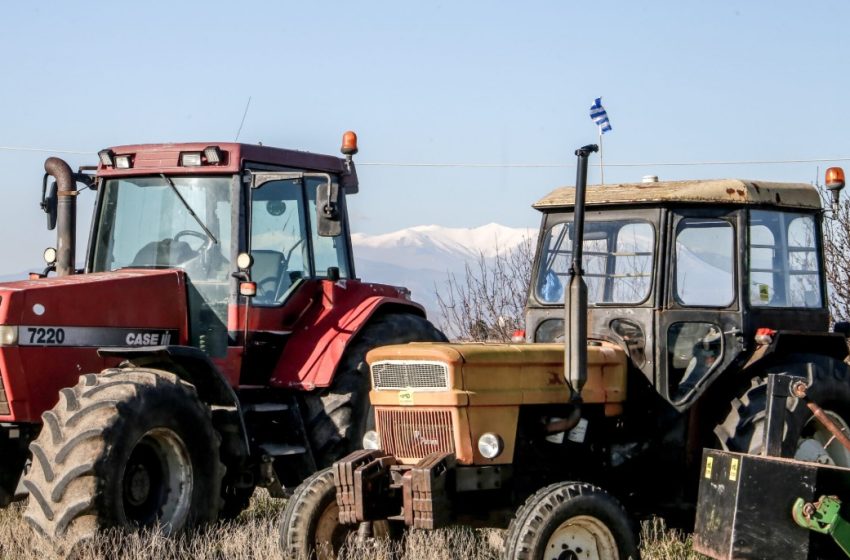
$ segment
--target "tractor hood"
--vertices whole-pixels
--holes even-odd
[[[569,402],[570,396],[564,378],[564,344],[430,343],[412,343],[379,347],[366,355],[372,374],[372,402],[376,405],[483,405],[487,406],[556,403]],[[588,347],[588,380],[581,396],[586,403],[616,403],[625,401],[626,354],[620,347],[606,342],[593,342]]]
[[[0,284],[0,365],[3,389],[0,393],[0,420],[38,422],[40,413],[54,405],[61,389],[74,385],[81,374],[98,372],[117,363],[117,358],[104,358],[98,355],[98,348],[111,347],[152,346],[187,343],[187,294],[185,273],[175,270],[123,270],[118,272],[73,275]]]
[[[186,329],[185,276],[180,270],[124,270],[117,272],[87,274],[4,283],[0,283],[0,325],[87,327],[132,327]],[[165,302],[169,305],[156,305]]]

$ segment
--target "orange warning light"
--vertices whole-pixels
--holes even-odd
[[[341,151],[342,154],[350,156],[356,154],[358,151],[357,140],[357,136],[355,132],[351,131],[346,131],[343,135]]]

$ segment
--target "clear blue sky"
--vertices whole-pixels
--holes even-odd
[[[234,139],[248,96],[253,98],[240,140],[337,154],[341,132],[354,128],[361,138],[358,162],[574,163],[573,149],[597,139],[587,111],[596,96],[602,96],[615,130],[604,137],[606,163],[725,160],[766,160],[850,157],[848,97],[850,3],[842,2],[572,2],[562,0],[541,2],[160,2],[7,2],[0,9],[0,146],[44,147],[92,152],[90,156],[64,155],[73,166],[94,162],[97,149],[121,143]],[[361,193],[352,200],[353,230],[376,234],[419,224],[475,226],[494,221],[511,226],[536,226],[538,217],[529,204],[555,186],[574,183],[573,168],[513,169],[405,168],[360,166]],[[56,243],[37,206],[44,158],[50,154],[0,150],[0,222],[5,241],[0,244],[0,275],[38,265],[43,247]],[[606,168],[605,182],[633,180],[654,172],[663,178],[732,177],[812,181],[818,163],[759,166]],[[85,240],[89,217],[81,215],[81,240]]]

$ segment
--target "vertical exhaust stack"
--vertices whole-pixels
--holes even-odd
[[[591,144],[578,149],[575,153],[578,158],[573,228],[572,260],[569,272],[570,278],[567,294],[569,299],[565,303],[565,379],[572,393],[571,398],[575,401],[579,401],[581,391],[587,379],[587,287],[583,277],[584,272],[582,268],[585,205],[588,159],[590,154],[598,151],[598,145]]]
[[[56,181],[58,198],[57,205],[57,259],[56,268],[57,276],[73,275],[75,271],[76,197],[78,193],[76,189],[76,183],[73,172],[68,164],[60,158],[50,157],[45,162],[44,167],[47,174],[54,177]]]

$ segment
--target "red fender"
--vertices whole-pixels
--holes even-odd
[[[287,342],[269,383],[276,387],[309,390],[330,385],[339,364],[349,343],[381,307],[388,305],[407,308],[410,312],[425,316],[423,307],[409,300],[401,289],[386,285],[362,283],[356,280],[342,280],[337,282],[322,281],[320,291],[321,303],[305,313]]]

